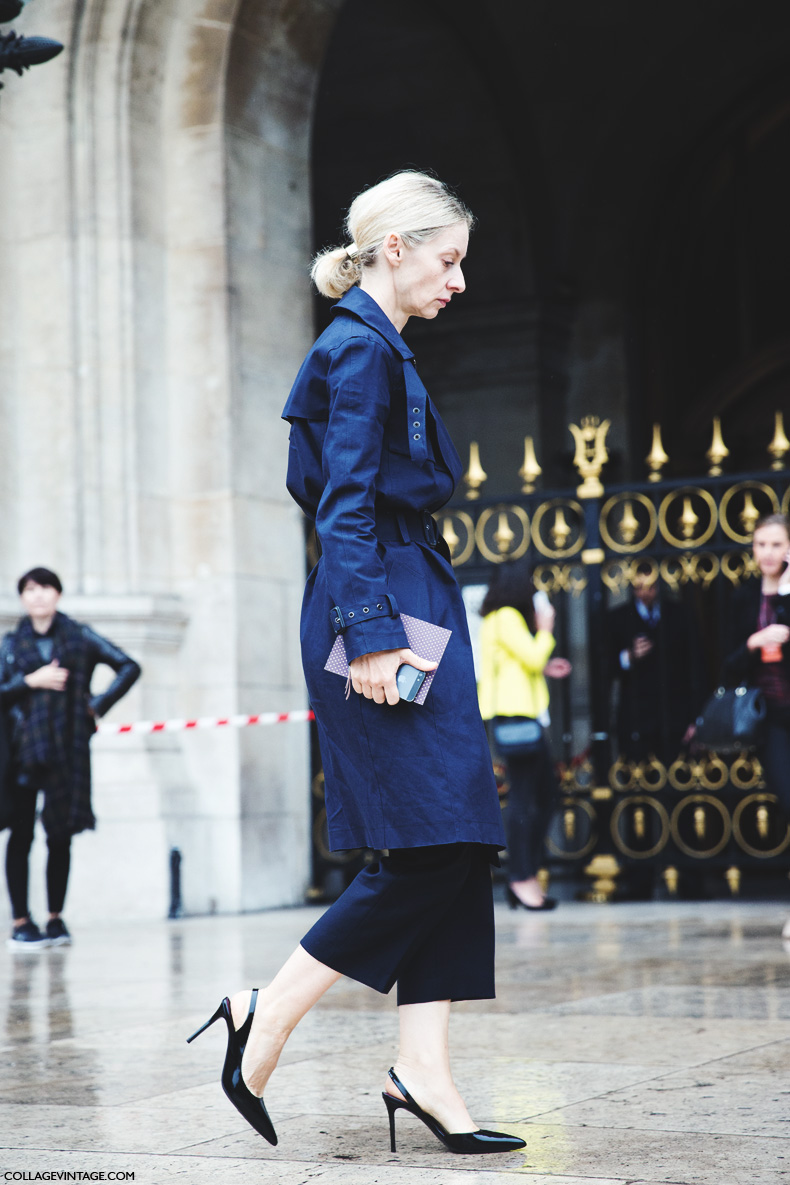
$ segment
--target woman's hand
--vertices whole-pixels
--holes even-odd
[[[50,663],[39,668],[24,677],[25,682],[30,689],[43,689],[61,692],[65,690],[69,674],[67,669],[61,668],[57,659],[53,659]]]
[[[543,630],[553,634],[556,616],[556,612],[552,605],[545,607],[536,609],[535,614],[536,629],[539,631]]]
[[[397,669],[403,664],[411,665],[419,670],[429,672],[435,670],[438,664],[421,658],[408,648],[368,653],[349,663],[349,674],[354,691],[380,704],[387,703],[391,705],[397,704],[400,698],[396,683]]]
[[[568,659],[560,657],[554,657],[549,660],[544,668],[544,675],[549,678],[560,679],[566,678],[571,674],[572,666]]]
[[[786,567],[779,581],[777,592],[781,595],[786,595],[790,594],[790,550],[789,548],[785,558]]]
[[[747,648],[753,650],[772,645],[785,645],[790,639],[790,627],[782,624],[772,624],[750,636],[747,641]]]

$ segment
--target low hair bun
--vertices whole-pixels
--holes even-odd
[[[352,287],[359,282],[361,275],[361,266],[357,259],[350,256],[345,248],[332,248],[319,253],[314,259],[311,270],[311,277],[321,295],[334,299],[339,299]]]
[[[350,241],[347,247],[328,249],[318,254],[312,263],[311,276],[319,292],[327,297],[337,300],[362,279],[363,270],[376,265],[382,243],[387,235],[394,232],[400,235],[405,246],[411,249],[431,240],[444,228],[462,223],[471,231],[475,220],[470,211],[450,189],[435,176],[410,170],[396,173],[359,194],[349,208],[345,222]]]

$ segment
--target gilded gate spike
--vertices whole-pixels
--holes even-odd
[[[630,545],[634,540],[639,529],[639,522],[634,514],[632,501],[630,499],[625,501],[622,519],[621,519],[617,529],[622,542],[626,545]]]
[[[480,496],[480,488],[488,478],[481,464],[478,443],[473,441],[470,445],[470,452],[469,465],[463,480],[467,487],[467,491],[465,496],[467,500],[477,500]]]
[[[716,416],[713,420],[712,444],[706,454],[711,466],[708,472],[708,476],[719,476],[722,472],[722,462],[730,455],[730,451],[724,444],[721,431],[720,417]]]
[[[760,516],[760,512],[754,505],[753,499],[751,491],[746,491],[744,498],[744,504],[743,508],[738,516],[743,526],[745,534],[751,535]]]
[[[541,475],[542,469],[537,461],[532,436],[524,436],[524,462],[518,474],[522,481],[522,493],[528,494],[534,492],[536,479]]]
[[[508,552],[515,536],[515,534],[509,525],[506,512],[500,511],[498,518],[498,525],[497,530],[494,534],[494,538],[500,555],[506,555]]]
[[[773,438],[768,448],[768,453],[773,459],[771,466],[772,470],[782,470],[785,466],[784,456],[790,451],[790,441],[785,433],[782,412],[778,410],[775,414],[775,429]]]
[[[649,470],[648,480],[655,483],[661,481],[661,469],[669,462],[669,457],[663,447],[661,436],[661,426],[657,421],[653,426],[653,434],[651,450],[646,459]]]
[[[694,537],[695,529],[699,523],[699,518],[693,509],[690,497],[684,497],[683,510],[680,518],[680,522],[682,534],[685,540],[690,540]]]
[[[565,520],[563,507],[556,507],[555,513],[554,522],[550,530],[554,547],[559,550],[564,549],[572,530]]]

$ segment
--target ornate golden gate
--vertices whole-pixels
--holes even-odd
[[[530,553],[535,559],[535,585],[550,594],[558,611],[559,654],[567,652],[570,621],[582,622],[579,650],[586,662],[585,744],[578,745],[578,709],[566,688],[561,697],[562,724],[561,803],[547,842],[552,860],[581,866],[593,880],[591,896],[605,901],[613,894],[619,873],[626,879],[640,869],[662,875],[670,893],[695,870],[716,868],[734,894],[739,889],[742,870],[787,865],[790,831],[755,757],[745,752],[728,762],[708,752],[681,752],[663,763],[654,753],[639,762],[625,760],[612,748],[606,646],[608,601],[628,590],[645,566],[667,596],[692,596],[708,642],[708,690],[717,685],[728,599],[732,589],[755,574],[750,545],[753,527],[761,513],[790,512],[790,478],[784,464],[790,448],[779,412],[769,449],[769,469],[727,477],[722,470],[729,453],[715,419],[707,475],[697,480],[667,480],[661,475],[668,461],[656,424],[645,482],[605,487],[601,480],[608,456],[605,442],[610,422],[591,417],[570,428],[576,443],[575,463],[582,481],[575,490],[538,491],[534,486],[541,472],[530,437],[526,438],[519,495],[492,503],[482,495],[486,479],[476,443],[471,444],[465,496],[437,516],[462,585],[486,584],[490,565]]]

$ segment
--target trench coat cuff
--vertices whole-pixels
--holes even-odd
[[[348,663],[366,654],[386,650],[405,648],[409,645],[404,628],[399,618],[381,618],[363,622],[344,633],[344,643]]]

